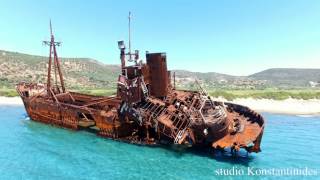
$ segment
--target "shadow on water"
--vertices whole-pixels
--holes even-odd
[[[172,153],[178,158],[182,157],[189,154],[189,155],[193,155],[207,158],[214,159],[215,161],[227,163],[234,165],[238,165],[249,166],[249,163],[253,161],[256,158],[253,156],[249,153],[249,154],[244,150],[240,150],[236,155],[232,155],[230,149],[227,149],[223,151],[219,150],[215,150],[211,148],[205,148],[195,147],[184,149],[178,149],[171,146],[159,145],[161,146],[153,147],[148,146],[148,148],[159,148],[164,149]]]
[[[211,148],[196,147],[188,148],[179,148],[178,146],[170,145],[161,145],[151,146],[138,144],[134,144],[127,142],[110,139],[101,137],[91,133],[84,131],[79,131],[79,132],[63,128],[59,128],[54,126],[48,125],[33,121],[29,120],[27,115],[23,120],[28,130],[37,135],[34,137],[41,136],[45,136],[50,140],[56,140],[55,136],[52,136],[52,134],[59,134],[64,131],[70,135],[75,135],[79,133],[83,135],[88,136],[92,135],[92,138],[98,138],[107,142],[115,142],[127,144],[129,146],[139,146],[142,148],[146,148],[155,150],[159,149],[167,151],[173,155],[177,158],[182,158],[186,155],[193,155],[212,159],[219,162],[223,162],[235,165],[249,166],[249,163],[253,161],[255,157],[249,153],[249,154],[244,150],[240,150],[236,155],[232,155],[230,149],[227,149],[223,151],[219,150],[215,150]],[[57,130],[52,132],[53,128]],[[80,132],[86,133],[84,134]]]

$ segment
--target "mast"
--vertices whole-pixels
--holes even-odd
[[[56,46],[60,46],[61,44],[61,42],[57,42],[54,40],[54,36],[53,34],[51,20],[50,21],[50,37],[51,35],[50,41],[43,41],[44,44],[49,46],[50,47],[49,54],[48,70],[47,81],[47,90],[48,94],[51,94],[51,92],[50,92],[52,87],[51,80],[52,59],[53,58],[54,70],[55,72],[58,71],[59,75],[60,85],[61,83],[61,89],[63,93],[65,92],[65,88],[64,84],[63,75],[60,67],[60,63],[58,57],[56,49]],[[59,87],[57,87],[57,81],[58,81],[56,77],[58,75],[55,75],[55,79],[56,87],[60,91]],[[53,55],[53,57],[51,56]]]
[[[50,46],[49,53],[48,71],[47,80],[47,90],[48,92],[46,93],[51,94],[49,89],[51,88],[51,73],[52,57],[52,43],[49,43],[48,45],[48,41],[43,41],[43,43]],[[49,42],[53,42],[54,40],[52,32],[51,18],[50,20],[50,31],[51,41]]]

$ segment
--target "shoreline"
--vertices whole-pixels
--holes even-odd
[[[320,116],[320,99],[312,99],[308,100],[298,99],[289,98],[284,100],[262,99],[246,98],[237,98],[231,101],[229,101],[222,97],[218,97],[220,98],[212,98],[213,100],[227,102],[241,105],[246,106],[255,111],[260,112],[279,114],[292,115],[302,115]]]
[[[320,99],[309,99],[311,100],[294,99],[290,98],[285,100],[260,99],[246,98],[238,98],[231,101],[228,101],[220,96],[219,98],[212,98],[213,100],[218,101],[228,102],[241,105],[246,106],[258,112],[273,113],[277,114],[296,115],[305,115],[320,116]],[[20,97],[6,97],[0,96],[0,105],[20,106],[24,105]]]
[[[7,105],[14,106],[12,105],[16,106],[23,105],[23,101],[22,100],[19,96],[11,97],[0,96],[0,106],[3,105]]]

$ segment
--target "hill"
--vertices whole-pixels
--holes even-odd
[[[266,80],[266,83],[271,85],[272,86],[283,88],[292,87],[309,87],[312,85],[317,85],[317,84],[320,80],[320,69],[307,69],[285,68],[274,68],[272,69],[268,69],[264,71],[253,74],[248,77],[250,77],[257,80]]]
[[[204,73],[198,72],[193,72],[182,70],[174,70],[172,71],[176,73],[176,81],[179,87],[190,89],[193,89],[195,79],[197,79],[202,85],[203,86],[209,89],[262,89],[266,88],[266,85],[264,80],[256,80],[252,78],[245,76],[235,76],[224,74],[217,73],[213,72]]]
[[[185,71],[186,70],[173,70],[176,75],[176,83],[179,88],[193,89],[195,85],[194,81],[197,79],[206,89],[255,89],[278,88],[309,88],[312,86],[319,86],[320,74],[320,69],[293,69],[285,68],[283,69],[270,69],[247,76],[234,76],[211,72],[206,73]],[[74,89],[108,89],[115,88],[117,77],[120,71],[120,66],[116,65],[110,65],[104,64],[96,60],[88,58],[61,58],[62,69],[66,83],[66,87]],[[38,82],[45,83],[47,74],[47,62],[48,58],[43,56],[38,56],[0,50],[0,87],[13,88],[17,83],[22,81],[31,82]]]
[[[62,69],[65,79],[67,87],[75,89],[82,88],[110,88],[115,87],[117,76],[120,70],[120,66],[114,65],[107,65],[93,59],[87,58],[61,58]],[[38,82],[45,83],[47,74],[47,57],[30,55],[21,53],[4,51],[0,50],[0,86],[3,86],[11,88],[15,86],[15,84],[21,81],[32,82]]]

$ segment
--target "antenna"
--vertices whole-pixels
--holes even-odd
[[[126,60],[130,62],[135,62],[135,65],[138,65],[139,53],[138,49],[137,51],[136,49],[133,54],[131,51],[131,17],[132,19],[131,11],[129,11],[128,21],[128,25],[129,43],[129,52],[126,53],[125,49],[124,41],[118,41],[118,48],[119,48],[121,52],[120,51],[121,67],[124,68],[125,66],[125,64]]]
[[[129,23],[128,21],[129,33],[129,56],[130,62],[132,58],[131,55],[131,17],[132,19],[131,15],[131,11],[129,11],[129,16],[128,17]]]

